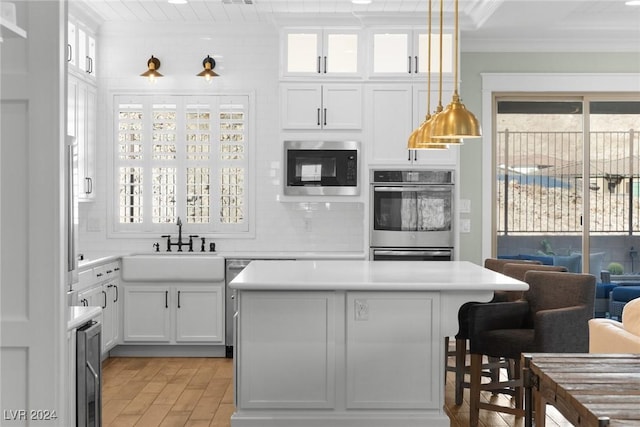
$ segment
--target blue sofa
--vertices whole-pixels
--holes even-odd
[[[605,252],[591,253],[589,261],[590,269],[589,273],[594,275],[597,281],[596,286],[595,317],[608,317],[608,314],[611,310],[611,292],[616,288],[617,284],[606,280],[601,280],[603,264]],[[523,254],[511,255],[499,255],[498,258],[504,259],[533,260],[541,262],[544,265],[557,265],[566,267],[568,271],[576,273],[582,271],[582,257],[581,253],[575,252],[568,255]]]

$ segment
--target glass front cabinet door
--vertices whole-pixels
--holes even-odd
[[[429,55],[429,36],[427,30],[395,29],[375,29],[369,33],[369,55],[370,59],[369,72],[370,76],[385,77],[417,77],[426,78],[429,67],[428,61]],[[443,34],[443,53],[442,58],[443,74],[451,74],[453,70],[452,51],[452,34]],[[431,67],[432,79],[437,78],[439,72],[440,56],[440,34],[432,34],[431,41]]]
[[[360,55],[360,39],[358,30],[342,29],[338,30],[322,29],[288,29],[283,32],[283,76],[287,77],[302,76],[328,76],[351,77],[359,76],[361,72]]]

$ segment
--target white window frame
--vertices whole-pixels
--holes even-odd
[[[152,103],[176,103],[178,99],[185,105],[199,102],[198,98],[204,103],[211,100],[218,101],[215,105],[232,104],[245,104],[243,110],[246,116],[244,136],[245,142],[245,158],[241,165],[245,169],[244,182],[244,220],[242,224],[224,224],[219,220],[220,202],[220,172],[222,168],[238,166],[240,162],[235,161],[231,162],[220,159],[219,142],[215,137],[212,142],[211,155],[216,157],[208,163],[213,166],[211,172],[211,194],[210,217],[214,220],[208,224],[186,223],[186,205],[177,207],[177,216],[181,217],[183,224],[183,235],[196,234],[202,237],[214,237],[255,238],[254,176],[255,164],[254,154],[255,150],[255,97],[254,93],[203,95],[199,93],[176,93],[154,94],[120,91],[109,93],[107,141],[108,148],[107,169],[107,211],[108,237],[113,238],[157,237],[157,234],[176,234],[176,223],[156,224],[151,223],[151,191],[143,188],[145,212],[143,224],[120,224],[119,219],[119,169],[122,165],[118,151],[118,105],[128,98],[133,103],[138,103],[142,99],[153,99],[145,108],[150,113]],[[186,160],[178,160],[177,194],[185,194]],[[144,185],[149,187],[151,170],[154,164],[150,159],[150,152],[141,163],[144,168]],[[184,123],[184,118],[178,117],[179,126]],[[211,129],[214,136],[218,135],[217,129]],[[217,115],[218,110],[212,107],[212,113]],[[185,150],[178,148],[178,156]],[[217,116],[213,120],[217,125],[219,121]]]

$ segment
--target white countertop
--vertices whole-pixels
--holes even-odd
[[[212,256],[220,256],[226,259],[321,259],[331,259],[335,260],[344,259],[362,260],[366,259],[368,255],[363,252],[285,252],[281,251],[271,252],[255,252],[233,251],[199,252],[200,251],[188,252],[178,252],[175,250],[171,252],[163,251],[157,252],[153,251],[145,252],[126,252],[118,254],[101,254],[86,258],[79,262],[79,271],[86,270],[93,267],[121,259],[122,257],[136,255],[169,255],[192,256],[203,255]]]
[[[80,326],[88,322],[89,320],[98,318],[101,315],[102,311],[101,307],[97,306],[69,306],[69,320],[67,324],[67,330],[71,330]]]
[[[528,284],[465,261],[372,261],[350,260],[328,260],[312,261],[308,260],[288,261],[254,261],[237,276],[230,284],[231,288],[243,290],[318,290],[423,291],[445,291],[528,290]]]

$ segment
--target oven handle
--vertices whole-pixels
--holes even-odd
[[[447,250],[427,250],[423,251],[419,250],[374,250],[374,255],[399,256],[451,256],[451,251]]]
[[[390,187],[384,186],[386,187],[374,186],[373,188],[374,192],[404,192],[427,191],[435,191],[450,192],[453,188],[450,186],[442,186],[438,185],[428,186],[413,186],[403,185],[405,186]]]

